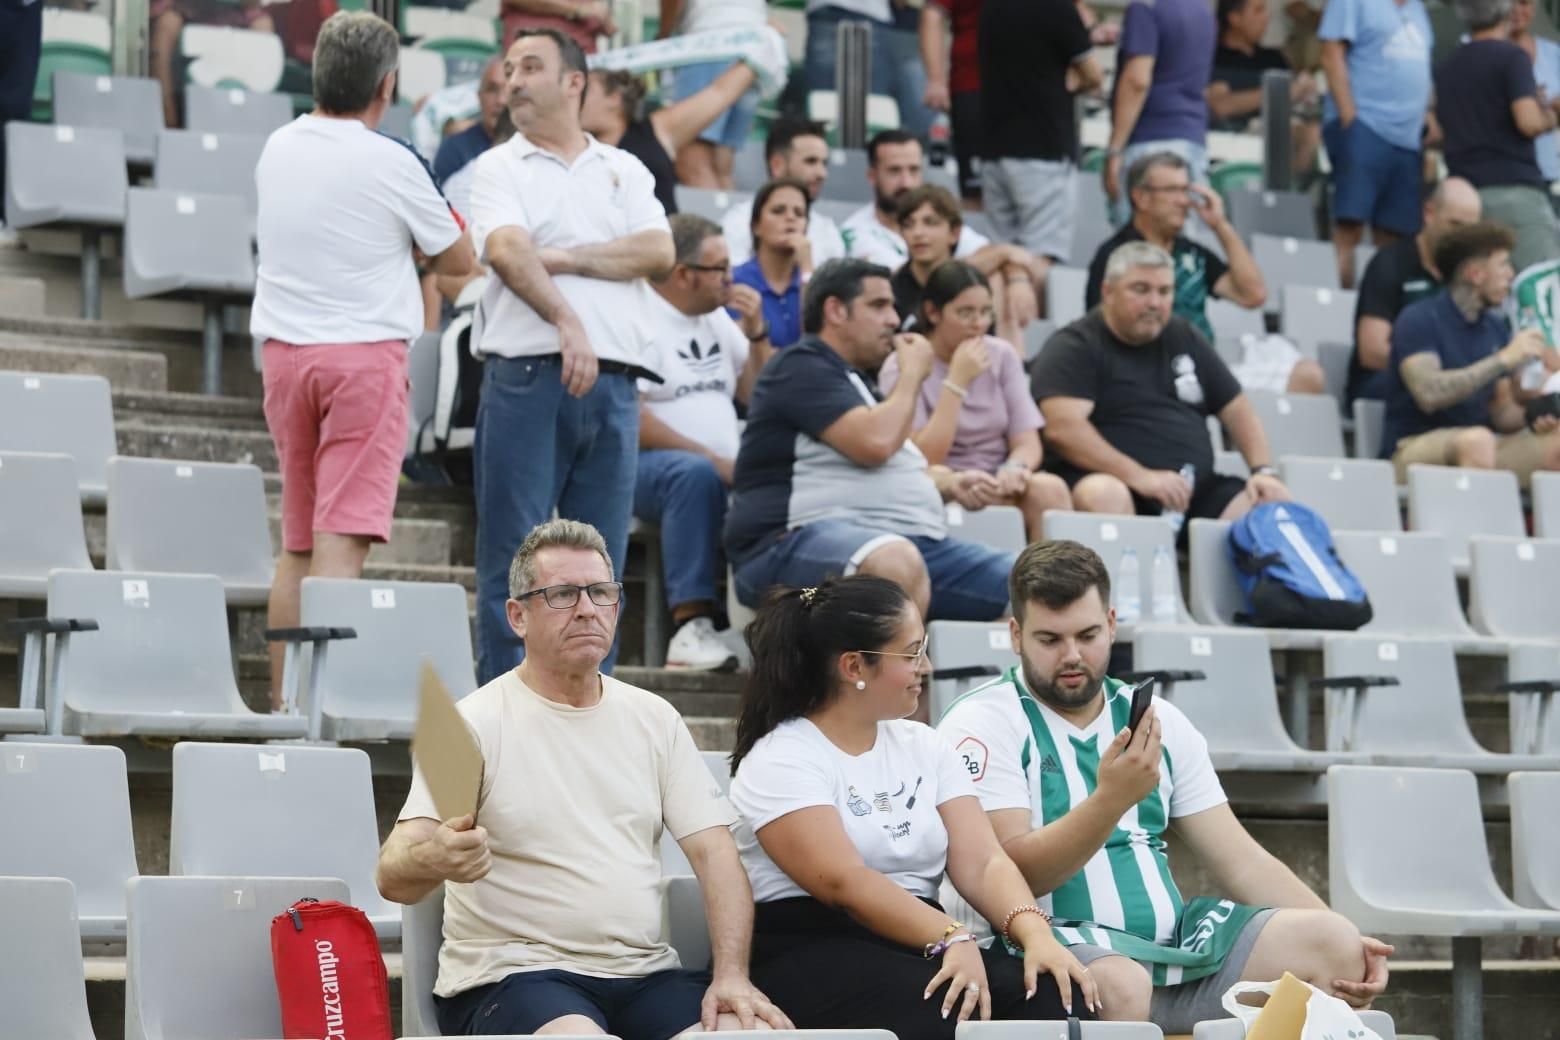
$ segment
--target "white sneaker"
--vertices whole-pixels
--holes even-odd
[[[666,667],[712,671],[730,671],[738,666],[738,658],[716,633],[711,619],[707,617],[697,617],[683,624],[670,640],[666,656]]]

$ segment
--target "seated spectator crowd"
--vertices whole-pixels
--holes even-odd
[[[530,531],[510,565],[507,620],[529,649],[522,663],[458,702],[484,761],[475,812],[442,820],[420,765],[378,863],[377,887],[388,900],[416,903],[443,887],[444,923],[433,1001],[442,1033],[550,1033],[660,1040],[698,1028],[885,1028],[902,1040],[950,1039],[964,1020],[1149,1019],[1176,1033],[1218,1013],[1231,984],[1292,973],[1361,1008],[1385,990],[1392,947],[1363,935],[1252,839],[1232,814],[1201,735],[1175,707],[1160,701],[1129,726],[1130,693],[1106,671],[1115,633],[1108,572],[1097,553],[1072,541],[1035,542],[997,574],[1016,608],[1009,625],[1015,662],[1002,676],[957,703],[936,730],[911,720],[931,676],[924,603],[902,585],[870,572],[770,590],[746,636],[752,656],[730,769],[729,799],[701,760],[687,726],[666,700],[599,672],[615,636],[623,594],[604,540],[589,524],[553,519]],[[826,399],[850,394],[842,348],[859,358],[886,351],[894,324],[886,287],[864,289],[861,318],[825,314],[821,335],[777,356]],[[702,889],[711,961],[683,965],[661,926],[661,843],[677,841]],[[1186,901],[1172,881],[1163,835],[1171,826],[1223,890]],[[905,338],[892,345],[912,386],[930,365],[925,341]]]

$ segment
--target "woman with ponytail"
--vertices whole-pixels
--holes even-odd
[[[904,1040],[952,1040],[958,1023],[967,1019],[1042,1020],[1092,1016],[1098,993],[1086,970],[1056,941],[1023,876],[998,844],[959,755],[926,726],[910,721],[930,673],[924,622],[899,586],[882,578],[860,575],[772,593],[746,632],[753,659],[738,727],[731,800],[743,818],[737,840],[756,900],[751,977],[802,1028],[883,1028]],[[965,925],[945,914],[935,899],[945,871],[954,888],[1008,941],[982,951]]]

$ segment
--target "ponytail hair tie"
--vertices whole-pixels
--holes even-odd
[[[810,608],[816,595],[817,591],[817,587],[807,587],[800,590],[800,598],[802,603],[805,608]]]

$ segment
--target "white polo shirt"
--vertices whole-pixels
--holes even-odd
[[[646,230],[670,230],[664,210],[654,194],[654,178],[637,157],[588,136],[588,147],[571,163],[536,146],[518,132],[508,143],[485,151],[477,160],[470,198],[474,244],[485,262],[487,238],[498,229],[512,225],[528,232],[536,248],[569,248],[601,244]],[[651,368],[644,316],[652,293],[644,279],[623,282],[563,275],[553,277],[554,284],[578,315],[597,358]],[[555,354],[559,351],[557,330],[510,290],[500,277],[491,278],[481,302],[482,330],[476,353],[515,357]]]
[[[881,265],[895,272],[909,259],[907,247],[901,235],[895,230],[885,227],[878,221],[874,205],[870,202],[847,217],[841,229],[847,255]],[[989,244],[990,239],[962,224],[954,254],[955,258],[964,258]]]
[[[746,200],[731,207],[722,218],[722,232],[727,244],[731,263],[734,267],[748,261],[753,255],[751,224],[753,200]],[[812,252],[812,261],[814,269],[831,260],[846,256],[844,241],[840,228],[833,219],[814,209],[808,213],[807,236]]]
[[[414,244],[430,257],[450,248],[462,234],[427,165],[405,144],[367,128],[361,121],[305,115],[271,133],[256,166],[258,265],[251,319],[251,335],[298,345],[409,340],[423,331],[423,307],[412,252]]]

